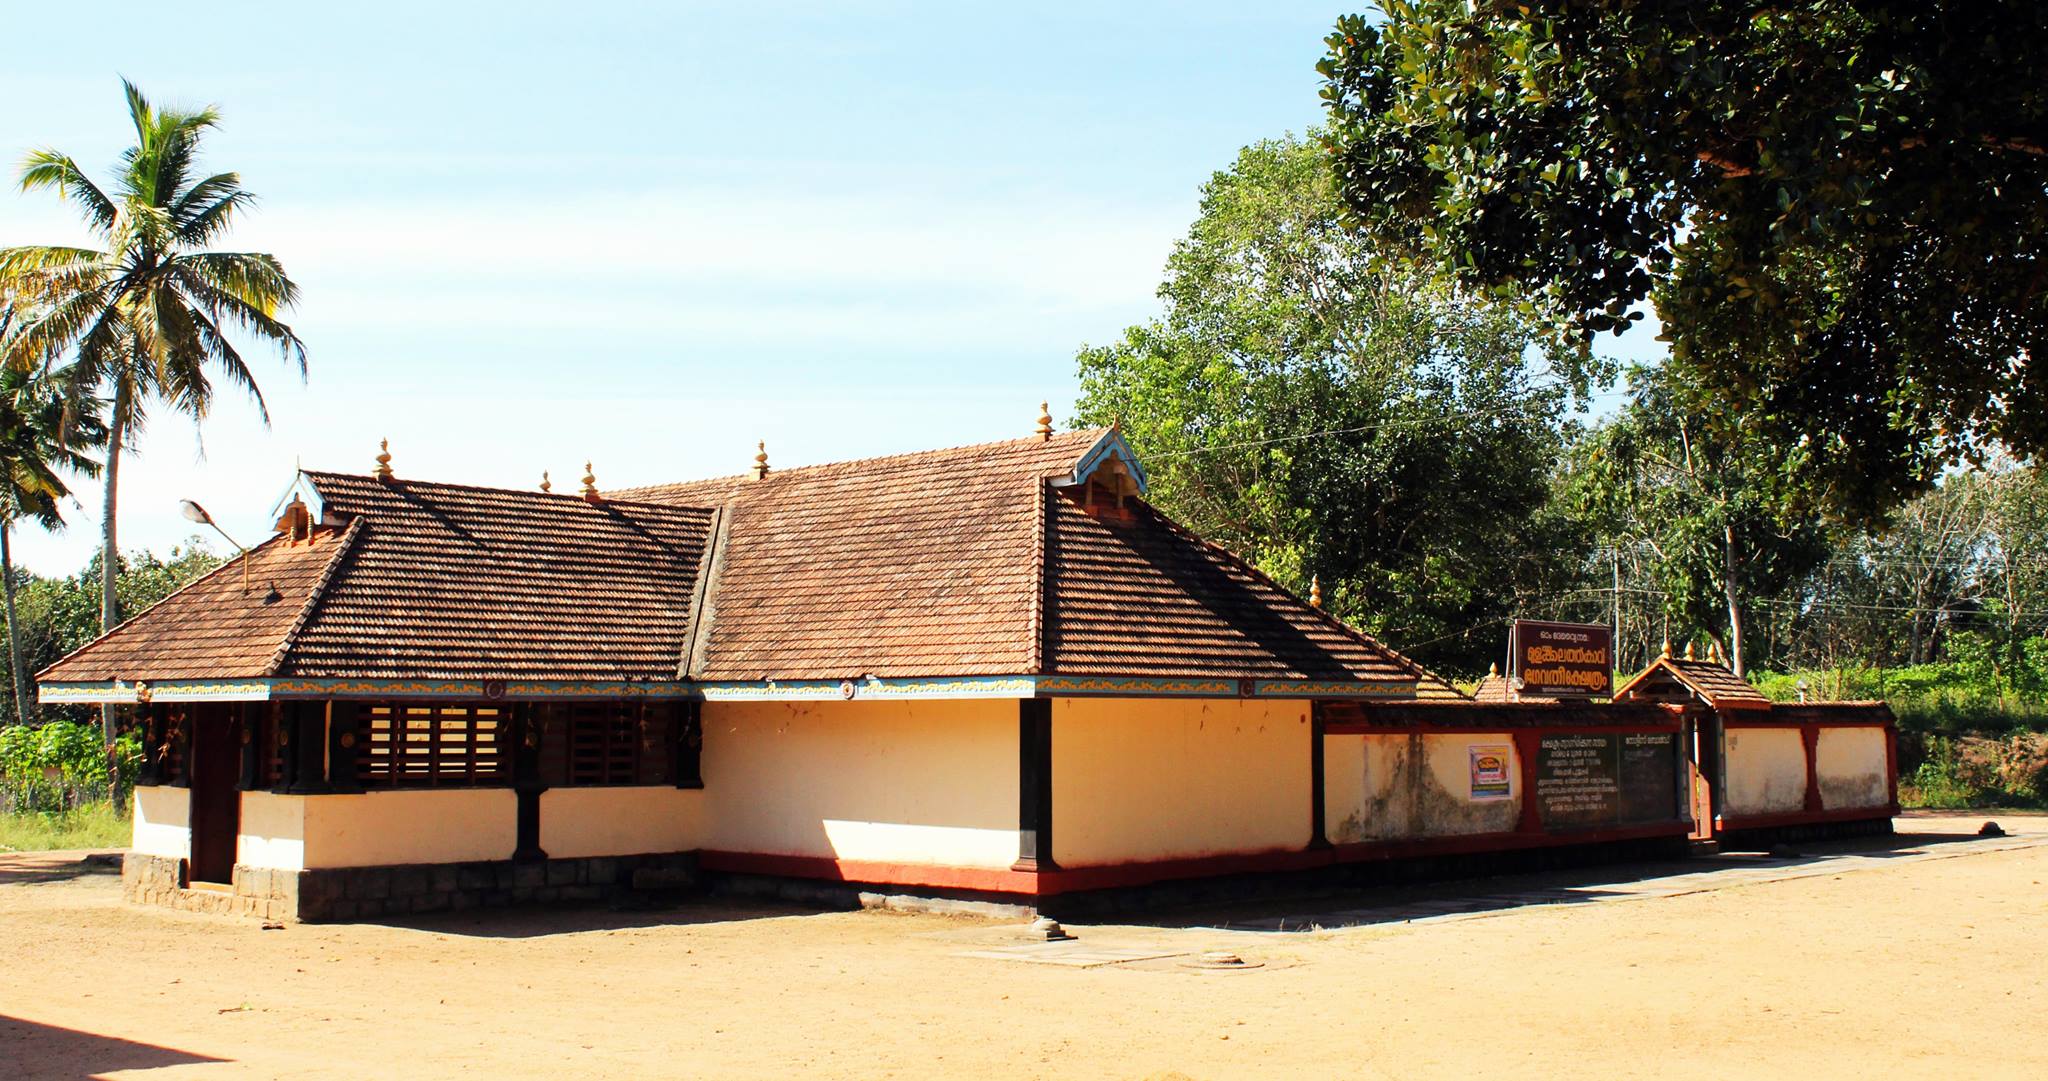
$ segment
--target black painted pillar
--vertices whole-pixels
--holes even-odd
[[[546,736],[543,709],[531,703],[516,703],[512,706],[511,753],[513,787],[516,799],[516,840],[513,861],[536,862],[548,859],[540,844],[540,803],[547,786],[541,775],[541,747]]]
[[[1019,750],[1019,857],[1012,869],[1020,871],[1041,871],[1058,869],[1053,857],[1052,754],[1052,701],[1044,698],[1020,699]]]
[[[1310,809],[1312,830],[1308,848],[1312,850],[1330,848],[1326,830],[1326,780],[1325,717],[1321,702],[1311,702],[1310,707]]]

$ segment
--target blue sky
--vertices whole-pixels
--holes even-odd
[[[190,30],[152,4],[9,5],[0,156],[55,145],[101,174],[128,140],[117,78],[126,74],[159,101],[222,107],[207,164],[236,170],[263,199],[230,246],[278,253],[305,293],[291,321],[309,345],[308,383],[265,360],[272,428],[226,394],[204,428],[161,414],[123,468],[123,547],[167,547],[191,534],[176,501],[197,498],[245,544],[266,534],[265,513],[298,460],[311,467],[367,471],[383,436],[402,475],[480,484],[573,486],[588,458],[604,488],[742,471],[760,439],[784,466],[1025,435],[1043,398],[1062,416],[1075,391],[1073,353],[1153,314],[1160,266],[1194,214],[1199,186],[1243,144],[1319,121],[1315,60],[1339,8],[1320,4],[617,4],[213,4]],[[75,570],[96,544],[98,489],[84,482],[64,534],[22,530],[16,557],[46,574]],[[0,193],[0,244],[75,240],[73,219],[51,194],[20,195]]]

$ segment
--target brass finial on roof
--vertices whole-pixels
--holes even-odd
[[[1496,679],[1499,675],[1499,667],[1497,662],[1491,662],[1489,668],[1488,677]]]
[[[1049,441],[1053,434],[1053,422],[1049,410],[1049,401],[1042,401],[1040,412],[1034,432],[1042,441]]]
[[[1309,602],[1312,606],[1319,608],[1323,607],[1323,596],[1320,584],[1319,575],[1314,575],[1312,578]]]
[[[390,465],[392,459],[389,452],[388,439],[380,439],[380,452],[376,457],[375,477],[380,480],[387,481],[392,480],[394,475]]]
[[[1663,640],[1661,656],[1667,659],[1672,657],[1672,647],[1668,638]]]
[[[753,475],[756,480],[764,479],[769,472],[768,456],[765,450],[765,441],[759,441],[757,445],[757,453],[754,459]]]
[[[1688,639],[1684,650],[1683,657],[1687,661],[1696,660],[1694,643]]]
[[[549,472],[544,469],[539,488],[543,493],[551,493],[552,487]]]
[[[601,501],[600,495],[595,483],[594,471],[591,462],[586,461],[585,471],[582,481],[583,488],[581,494],[585,500],[594,503]]]

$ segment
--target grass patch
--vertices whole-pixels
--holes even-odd
[[[0,851],[40,851],[44,850],[125,848],[130,841],[130,822],[107,802],[85,804],[68,810],[44,812],[21,812],[0,814]]]

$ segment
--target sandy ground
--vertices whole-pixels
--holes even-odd
[[[299,926],[266,932],[255,924],[121,905],[114,877],[76,874],[75,857],[0,858],[0,1078],[556,1078],[1015,1077],[1152,1079],[1514,1077],[2048,1078],[2048,1033],[2039,1023],[2048,977],[2048,818],[1998,815],[2029,847],[1925,843],[1930,833],[1973,829],[1981,814],[1902,819],[1903,842],[1931,855],[1806,865],[1805,877],[1761,881],[1753,870],[1685,895],[1507,908],[1487,915],[1284,933],[1164,925],[1076,927],[1085,947],[1180,951],[1227,948],[1265,966],[1236,974],[1195,971],[1172,959],[1086,969],[961,955],[1020,942],[1017,926],[936,917],[699,905],[653,913],[551,912],[440,919],[409,926]],[[1267,916],[1392,903],[1391,894],[1263,906]],[[1557,884],[1533,877],[1434,887],[1437,899]],[[1628,881],[1640,868],[1575,873],[1581,888]]]

